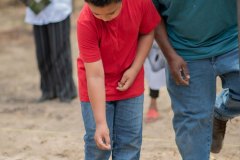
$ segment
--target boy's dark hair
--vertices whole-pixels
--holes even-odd
[[[123,0],[85,0],[85,2],[90,3],[94,5],[99,7],[103,7],[110,4],[114,2],[115,3],[122,1]]]

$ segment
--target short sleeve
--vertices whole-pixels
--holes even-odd
[[[152,0],[153,3],[158,12],[160,13],[160,10],[161,6],[159,2],[159,0]]]
[[[142,18],[140,26],[140,33],[142,34],[146,34],[152,31],[157,25],[158,24],[160,23],[161,19],[161,18],[153,4],[154,3],[150,0],[142,0],[142,6],[141,4],[142,10]]]
[[[88,63],[97,61],[100,59],[101,59],[99,46],[98,39],[97,31],[96,27],[91,21],[83,20],[79,19],[77,25],[77,34],[80,57],[83,61],[84,62]]]

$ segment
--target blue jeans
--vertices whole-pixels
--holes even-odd
[[[112,160],[139,160],[142,141],[142,129],[143,107],[143,95],[137,97],[123,100],[107,102],[106,105],[106,113],[107,123],[109,128],[111,141],[112,151],[104,151],[98,149],[94,140],[95,129],[96,127],[90,103],[86,102],[81,102],[81,106],[85,129],[86,133],[84,137],[85,145],[85,160],[108,160],[112,153]]]
[[[190,74],[190,82],[189,86],[182,86],[176,85],[169,71],[169,67],[167,70],[167,85],[171,100],[174,114],[173,123],[176,139],[176,143],[181,155],[184,160],[209,160],[212,137],[212,122],[213,116],[223,120],[228,120],[240,114],[240,86],[239,63],[238,50],[234,50],[234,51],[218,56],[206,59],[191,61],[187,62]],[[221,78],[223,90],[216,99],[216,79],[217,75]]]

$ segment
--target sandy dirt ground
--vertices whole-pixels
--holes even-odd
[[[79,101],[80,100],[76,99],[70,103],[61,103],[57,100],[41,103],[35,103],[41,94],[39,88],[39,76],[35,56],[35,50],[31,26],[24,23],[24,17],[25,9],[22,5],[9,7],[0,6],[0,101],[0,160],[83,160],[84,156],[84,144],[82,139],[84,132]],[[141,155],[141,160],[179,160],[181,159],[175,144],[174,138],[174,134],[171,121],[173,116],[170,106],[170,101],[166,89],[161,89],[161,97],[159,100],[159,110],[161,114],[161,119],[154,123],[143,126],[143,143]],[[211,159],[220,160],[240,160],[240,118],[235,118],[228,124],[224,148],[220,154],[211,155]],[[75,11],[72,17],[72,45],[74,68],[74,79],[77,85],[76,64],[76,59],[78,55],[76,36],[76,19],[81,7],[82,1],[75,3]],[[145,96],[145,113],[148,106],[149,100],[146,89]],[[218,91],[222,87],[218,83]]]

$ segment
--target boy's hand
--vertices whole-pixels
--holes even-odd
[[[110,150],[111,148],[110,141],[109,130],[107,126],[107,124],[100,124],[98,125],[97,123],[96,127],[96,131],[95,134],[94,139],[98,148],[102,150]]]
[[[137,73],[134,69],[130,68],[129,69],[125,71],[120,81],[119,83],[118,81],[118,85],[116,89],[120,91],[126,91],[132,84],[136,77]]]
[[[187,64],[180,56],[176,55],[175,57],[168,61],[170,69],[170,71],[174,80],[177,85],[189,85],[189,83],[190,77],[188,69]]]

